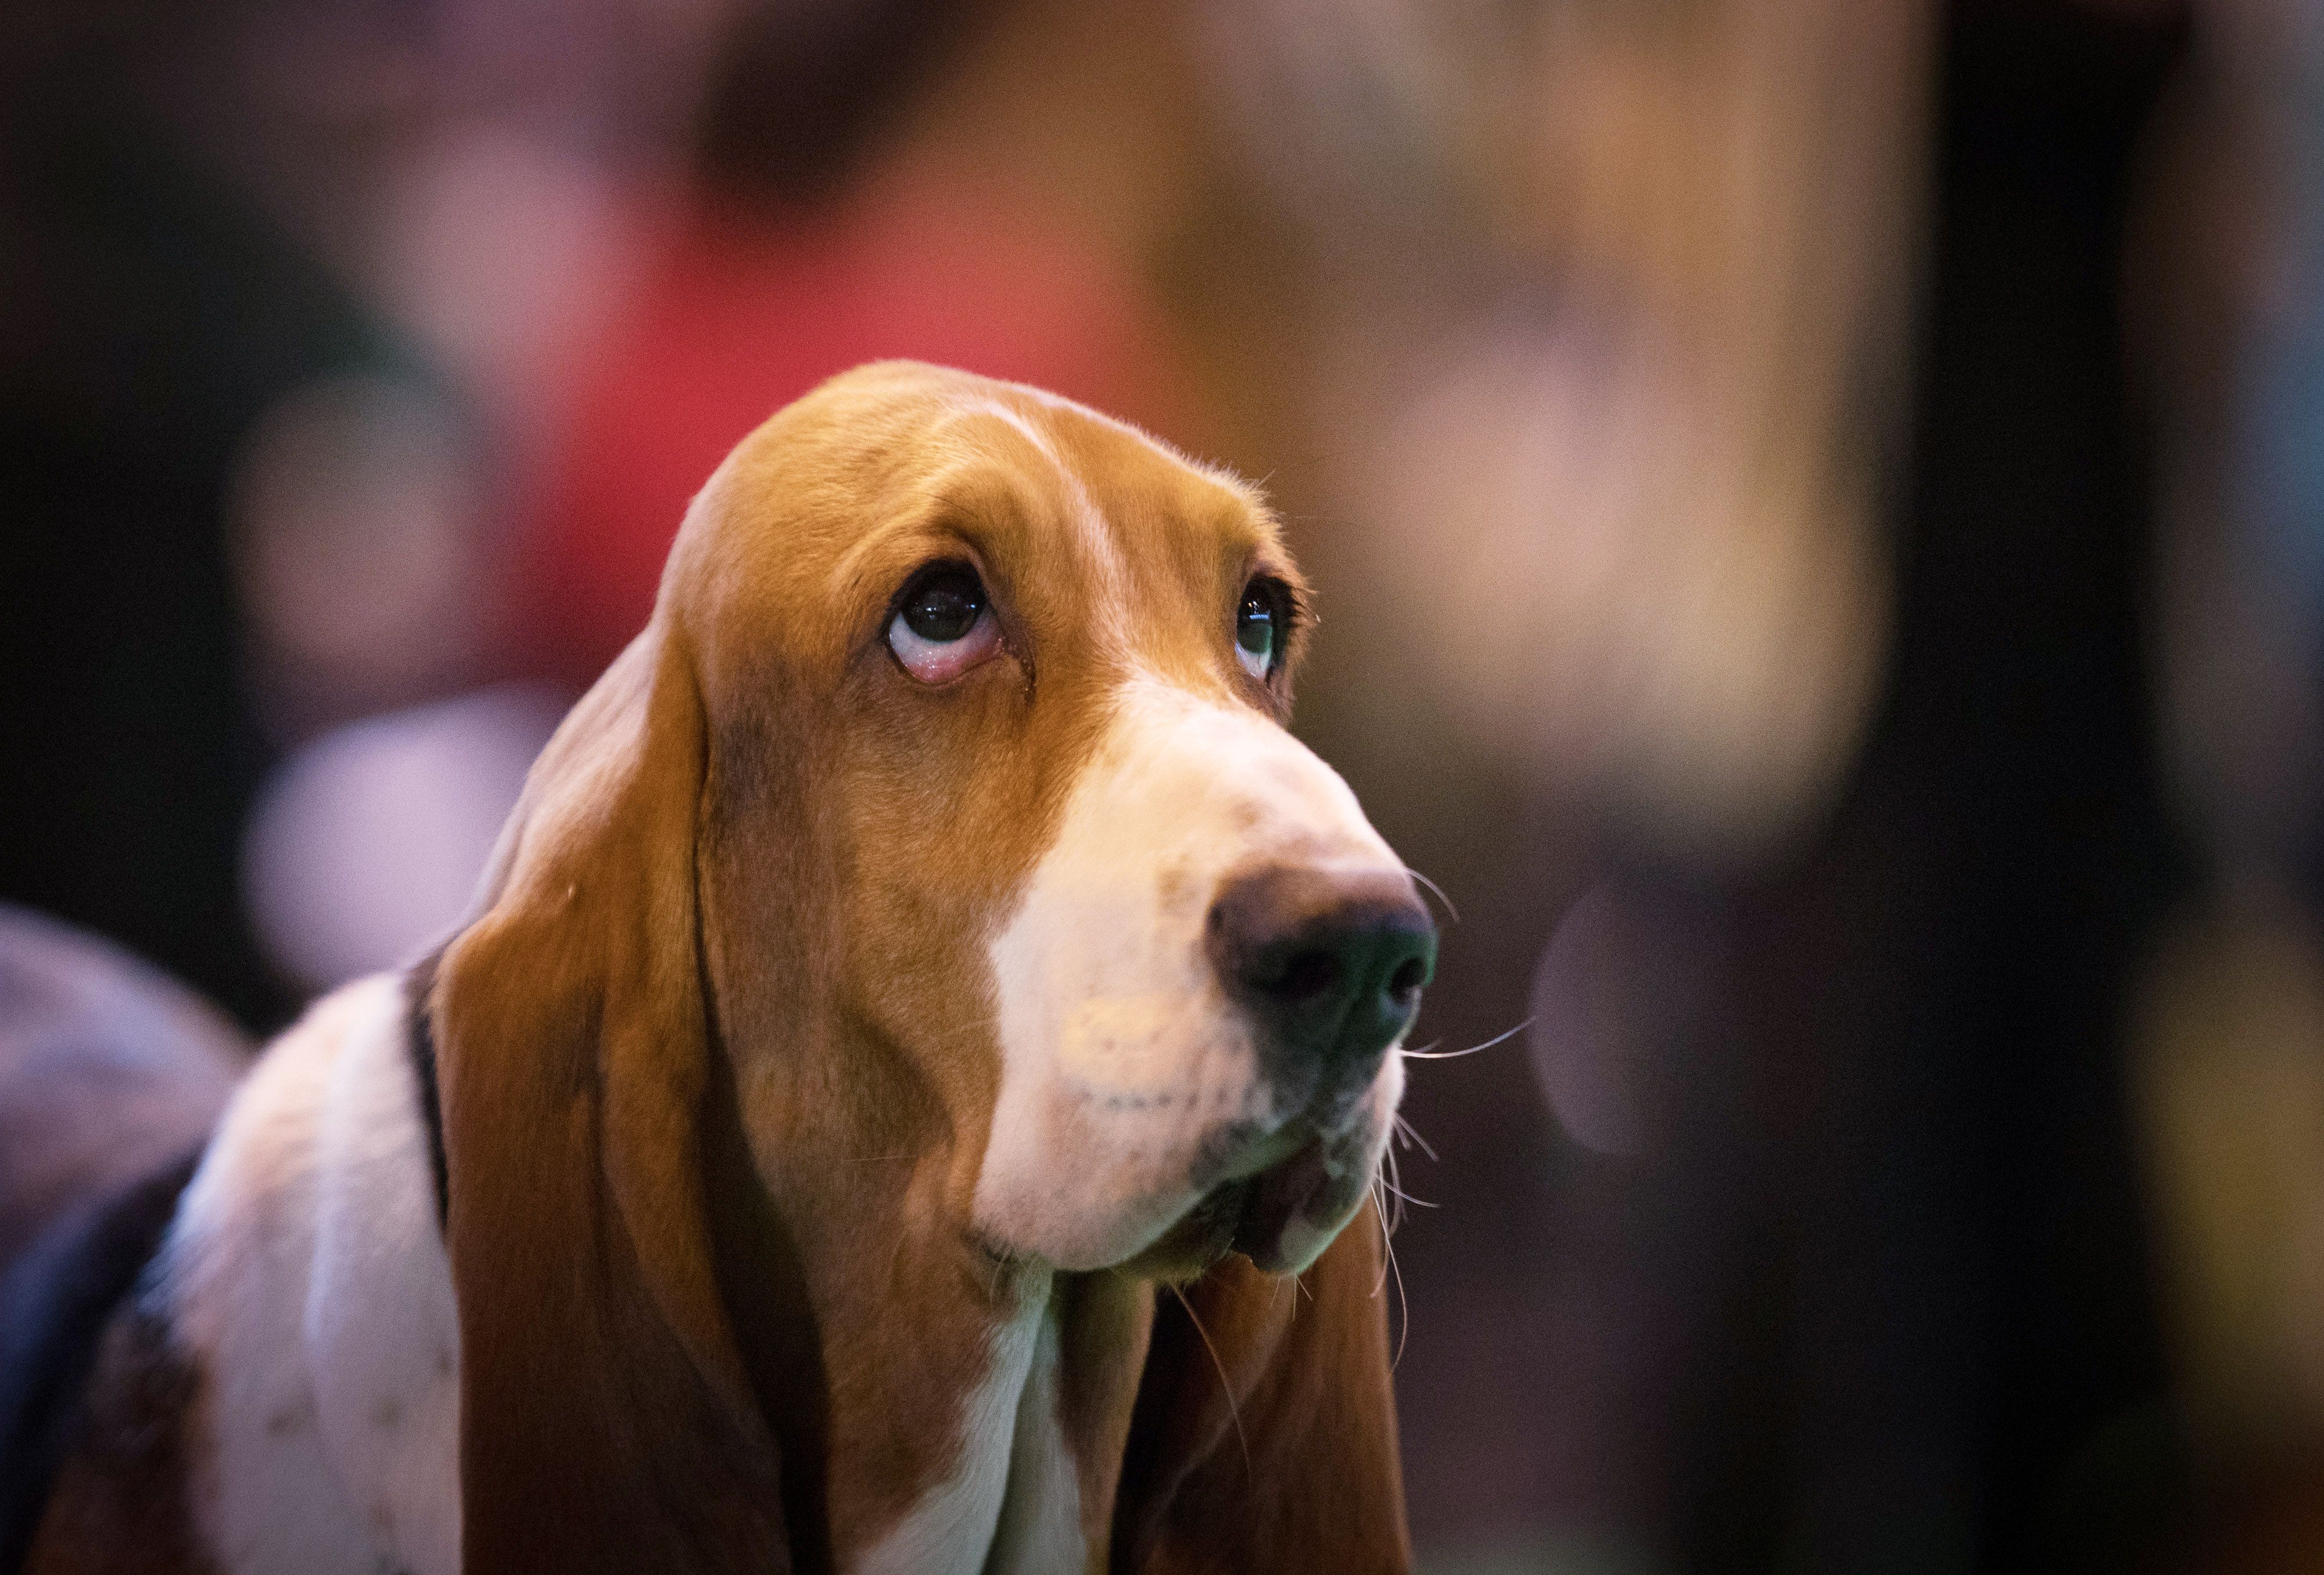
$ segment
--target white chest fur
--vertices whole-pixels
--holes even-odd
[[[858,1575],[1066,1575],[1087,1567],[1076,1469],[1058,1422],[1059,1331],[1045,1286],[1013,1320],[996,1331],[987,1374],[965,1400],[961,1464],[951,1478],[926,1497],[853,1566]]]
[[[328,997],[270,1051],[236,1097],[189,1193],[167,1249],[167,1284],[177,1327],[208,1381],[198,1511],[215,1563],[228,1575],[456,1575],[459,1562],[457,1324],[447,1264],[438,1230],[424,1133],[404,1042],[400,981],[382,976]]]

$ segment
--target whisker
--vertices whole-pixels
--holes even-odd
[[[1409,1306],[1393,1245],[1383,1219],[1382,1242],[1387,1270],[1394,1275],[1398,1294],[1398,1339],[1396,1351],[1391,1360],[1391,1372],[1400,1366],[1401,1358],[1409,1332]],[[1375,1207],[1377,1212],[1377,1198],[1375,1194]]]
[[[1408,876],[1435,896],[1443,906],[1452,923],[1461,923],[1461,916],[1454,903],[1437,882],[1408,865],[1403,867]]]
[[[1497,1046],[1529,1028],[1536,1019],[1530,1017],[1511,1028],[1483,1042],[1462,1050],[1439,1052],[1425,1048],[1419,1051],[1406,1050],[1398,1052],[1403,1058],[1433,1060],[1459,1058]]]
[[[1247,1475],[1251,1474],[1253,1469],[1231,1383],[1213,1344],[1182,1290],[1175,1284],[1168,1287],[1178,1300],[1209,1354],[1221,1380],[1230,1408],[1230,1414],[1245,1462]]]
[[[1389,1268],[1385,1257],[1374,1286],[1369,1295],[1370,1299],[1377,1299],[1387,1283]],[[1379,1195],[1376,1190],[1368,1191],[1368,1194],[1377,1215],[1379,1211]],[[1384,1216],[1382,1221],[1384,1241],[1387,1236],[1386,1223]]]
[[[1441,1163],[1441,1157],[1406,1118],[1399,1114],[1394,1118],[1394,1128],[1398,1137],[1410,1145],[1416,1147],[1433,1161]]]
[[[1406,1204],[1416,1207],[1432,1209],[1439,1207],[1438,1203],[1406,1193],[1391,1183],[1382,1181],[1388,1193],[1397,1200],[1399,1204],[1399,1223],[1401,1215],[1401,1206]]]
[[[1410,1322],[1408,1303],[1398,1261],[1391,1241],[1384,1241],[1387,1258],[1394,1276],[1398,1294],[1398,1337],[1397,1349],[1391,1359],[1391,1373],[1399,1368],[1403,1352],[1408,1340]]]

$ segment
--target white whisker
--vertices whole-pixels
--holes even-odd
[[[1420,1199],[1406,1193],[1392,1184],[1384,1181],[1383,1184],[1389,1194],[1398,1201],[1399,1208],[1398,1211],[1400,1223],[1402,1205],[1408,1204],[1415,1207],[1433,1209],[1441,1206],[1434,1202]]]
[[[1441,1157],[1405,1117],[1398,1113],[1394,1119],[1394,1126],[1397,1136],[1407,1144],[1417,1147],[1434,1162],[1441,1162]]]
[[[1382,1242],[1387,1272],[1394,1274],[1398,1294],[1398,1338],[1397,1349],[1391,1360],[1391,1371],[1399,1366],[1403,1350],[1409,1333],[1409,1312],[1408,1303],[1394,1248],[1383,1218],[1382,1222]],[[1374,1194],[1375,1210],[1378,1210],[1377,1194]]]
[[[1245,1462],[1247,1475],[1252,1471],[1252,1465],[1231,1383],[1213,1344],[1182,1290],[1175,1284],[1168,1287],[1178,1300],[1209,1354],[1221,1380],[1230,1409],[1230,1414]]]
[[[1382,1266],[1374,1285],[1368,1296],[1371,1299],[1377,1299],[1387,1283],[1389,1268],[1384,1253]],[[1367,1196],[1373,1205],[1376,1214],[1379,1212],[1379,1195],[1376,1189],[1368,1189]],[[1384,1241],[1388,1239],[1384,1216],[1382,1221]]]
[[[1419,1051],[1406,1050],[1399,1052],[1403,1058],[1431,1060],[1459,1058],[1497,1046],[1529,1028],[1536,1019],[1530,1017],[1511,1028],[1483,1042],[1462,1050],[1438,1052],[1425,1048]]]
[[[1461,916],[1453,902],[1438,883],[1409,865],[1405,865],[1405,870],[1407,875],[1436,897],[1442,902],[1452,922],[1461,923]]]

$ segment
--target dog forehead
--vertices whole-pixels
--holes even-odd
[[[841,375],[779,412],[741,443],[696,498],[674,550],[664,600],[696,606],[710,629],[751,630],[795,649],[839,649],[907,571],[948,540],[973,542],[1030,597],[1137,608],[1157,619],[1192,596],[1207,598],[1230,571],[1258,562],[1291,574],[1277,526],[1254,491],[1233,475],[1187,460],[1137,429],[1042,391],[917,363],[883,363]]]
[[[821,516],[800,523],[829,550],[844,550],[869,530],[948,507],[990,523],[1014,513],[1030,532],[1150,559],[1166,542],[1273,544],[1272,524],[1251,490],[1229,474],[1195,465],[1131,427],[1043,391],[936,368],[887,364],[835,380],[781,413],[750,441],[775,462],[752,478],[795,492]]]

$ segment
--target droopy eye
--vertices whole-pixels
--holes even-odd
[[[942,684],[980,664],[1000,647],[1000,630],[976,572],[962,564],[937,564],[922,570],[905,586],[887,629],[887,640],[900,665],[914,677],[929,684]]]
[[[1283,622],[1281,592],[1273,581],[1259,577],[1247,585],[1236,618],[1235,639],[1238,658],[1247,671],[1263,682],[1271,671],[1281,643]]]

